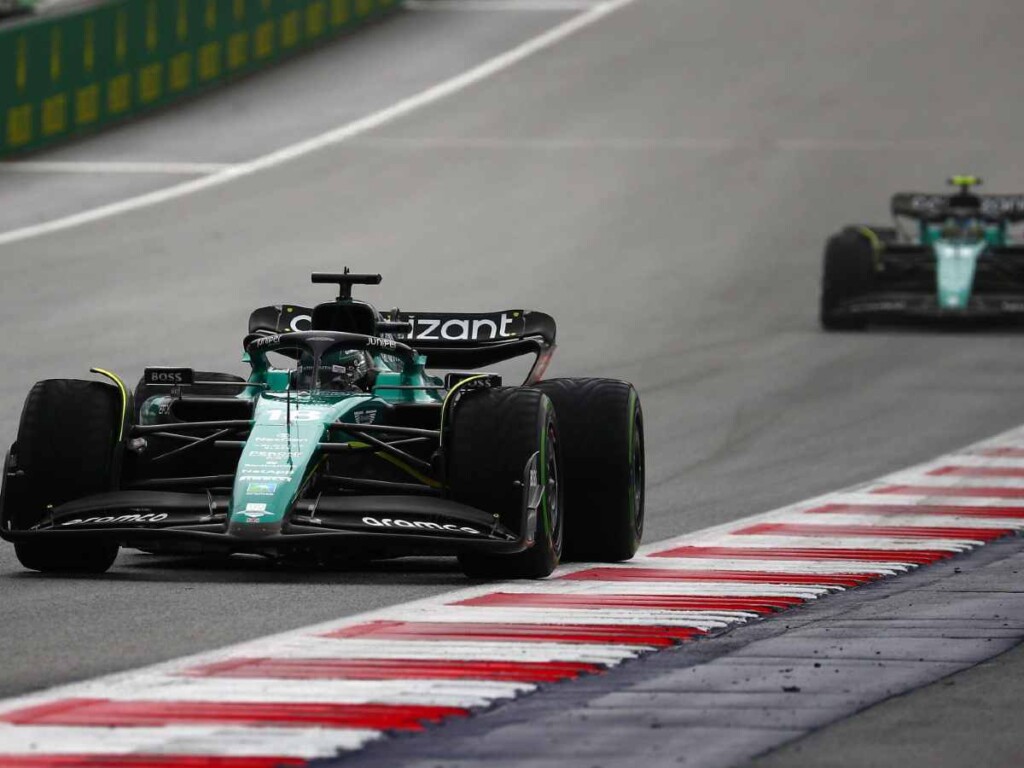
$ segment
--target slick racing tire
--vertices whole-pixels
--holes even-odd
[[[585,378],[581,379],[554,379],[535,385],[552,400],[560,427],[565,526],[565,559],[611,562],[630,559],[639,547],[644,525],[645,479],[644,422],[638,393],[630,383],[610,379]]]
[[[9,511],[16,528],[25,529],[44,521],[48,509],[74,499],[111,490],[116,477],[123,403],[118,388],[102,382],[57,379],[38,382],[30,391],[21,416],[16,443],[18,469],[23,473],[22,492],[18,494],[20,508]],[[118,544],[103,542],[54,542],[42,540],[16,542],[17,559],[27,568],[40,571],[96,573],[106,571],[117,556]]]
[[[447,475],[451,499],[497,515],[504,526],[518,533],[522,523],[525,470],[532,456],[538,454],[538,480],[545,489],[538,512],[534,544],[522,552],[510,555],[462,553],[458,563],[470,578],[541,578],[549,575],[560,562],[563,538],[562,492],[559,436],[554,409],[548,397],[538,390],[529,388],[495,388],[466,393],[451,411],[451,430],[446,437]]]
[[[871,242],[863,233],[855,229],[846,229],[830,238],[826,245],[823,258],[823,270],[820,303],[820,323],[825,330],[858,330],[867,327],[866,319],[839,315],[837,309],[843,301],[871,291],[874,275],[875,254]]]
[[[79,543],[72,544],[37,541],[15,543],[16,557],[25,568],[45,573],[96,574],[106,573],[116,559],[118,552],[118,544],[96,542],[87,544]]]

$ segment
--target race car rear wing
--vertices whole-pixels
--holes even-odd
[[[1024,195],[987,194],[983,195],[945,194],[904,192],[894,194],[891,199],[891,212],[894,217],[904,217],[924,221],[939,221],[949,216],[954,209],[977,207],[978,216],[989,221],[1017,222],[1024,221]]]
[[[526,310],[508,310],[491,313],[446,313],[401,311],[396,310],[383,314],[387,321],[407,323],[411,330],[404,335],[396,334],[398,338],[425,354],[430,368],[459,368],[478,369],[528,354],[536,354],[536,359],[526,379],[527,384],[534,383],[542,377],[555,348],[556,322],[551,316],[542,312]]]
[[[295,305],[284,304],[261,307],[253,311],[250,316],[248,326],[248,334],[257,334],[297,332],[312,330],[312,308]]]
[[[455,313],[393,311],[381,313],[379,333],[391,333],[395,339],[411,346],[426,355],[429,368],[462,369],[479,369],[528,354],[537,355],[526,380],[527,384],[537,382],[545,371],[555,348],[556,322],[551,316],[542,312],[516,309],[490,313]],[[250,315],[248,343],[252,336],[313,330],[312,321],[313,309],[297,305],[283,304],[259,308]],[[394,331],[386,326],[393,323],[409,325],[408,332]]]

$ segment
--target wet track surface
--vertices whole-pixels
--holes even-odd
[[[815,318],[821,244],[830,231],[847,222],[884,220],[890,191],[937,188],[950,172],[978,172],[990,191],[1021,191],[1024,181],[1011,160],[1022,149],[1018,35],[1024,11],[1011,2],[810,3],[641,1],[475,87],[357,139],[217,188],[141,211],[0,248],[0,438],[13,440],[23,395],[36,379],[84,374],[91,364],[112,368],[133,381],[145,364],[176,364],[235,371],[248,311],[274,301],[314,302],[325,293],[308,284],[308,272],[345,266],[384,273],[385,284],[362,294],[384,307],[481,310],[523,306],[550,311],[559,321],[560,348],[550,375],[609,375],[633,380],[644,399],[649,457],[648,541],[696,529],[788,503],[936,455],[1024,421],[1024,338],[1006,330],[895,329],[848,335],[823,335]],[[350,572],[306,573],[243,561],[221,566],[125,554],[107,577],[59,580],[25,574],[6,547],[0,549],[3,638],[9,659],[0,684],[3,695],[141,664],[440,591],[463,583],[453,563],[391,564]],[[373,110],[425,85],[395,73],[433,71],[440,80],[467,63],[494,55],[567,16],[564,12],[437,11],[405,14],[368,34],[386,36],[396,55],[380,67],[381,90],[360,103]],[[52,154],[52,159],[235,162],[273,147],[275,136],[212,98]],[[30,222],[45,196],[55,215],[149,187],[150,180],[54,175],[44,192],[5,172],[5,228]],[[291,120],[304,96],[317,105],[325,51],[239,86],[252,96],[285,94],[276,144],[300,139]],[[464,33],[435,48],[414,46],[446,22]],[[310,125],[310,134],[352,117],[338,112]],[[181,139],[192,130],[205,137],[198,155]]]

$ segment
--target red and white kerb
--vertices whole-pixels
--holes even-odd
[[[564,567],[543,582],[510,582],[466,589],[159,665],[0,702],[0,766],[13,768],[274,768],[355,750],[389,732],[413,731],[552,684],[600,673],[631,658],[872,581],[941,560],[1024,528],[1024,428],[929,463],[858,487],[765,514],[647,546],[629,564]]]

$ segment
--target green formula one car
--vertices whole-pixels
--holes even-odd
[[[972,176],[955,176],[948,181],[959,189],[954,194],[898,193],[890,201],[895,227],[849,226],[829,239],[825,249],[820,309],[821,325],[828,330],[861,329],[871,321],[905,318],[943,318],[1024,319],[1024,244],[1011,242],[1010,225],[1024,220],[1024,195],[978,195],[973,190],[982,180]],[[917,225],[912,233],[907,232],[903,223],[909,219]]]
[[[312,563],[418,555],[456,555],[464,571],[472,577],[546,577],[566,555],[609,562],[631,558],[639,545],[644,523],[644,430],[640,400],[631,384],[609,379],[540,379],[555,347],[555,322],[548,314],[520,310],[474,314],[393,311],[385,314],[351,296],[353,284],[379,284],[381,276],[350,274],[314,274],[313,283],[338,283],[341,295],[312,309],[288,304],[254,310],[243,344],[249,379],[185,368],[148,368],[133,393],[114,373],[93,369],[110,381],[52,379],[35,384],[27,397],[16,440],[6,457],[0,500],[0,536],[14,543],[21,564],[38,571],[101,572],[110,567],[122,545],[151,552],[257,554]],[[536,358],[523,386],[502,386],[499,375],[472,371],[523,355]]]

